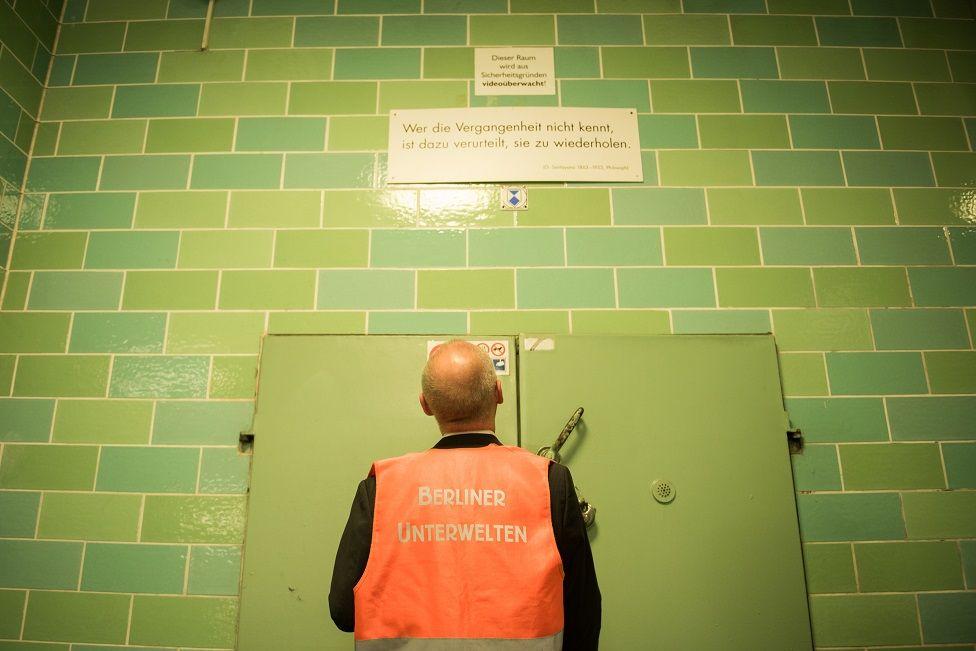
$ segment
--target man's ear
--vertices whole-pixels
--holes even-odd
[[[501,405],[504,401],[504,397],[502,387],[500,380],[496,379],[495,387],[496,391],[496,403]]]
[[[425,414],[429,416],[434,416],[422,392],[419,395],[419,401],[422,409]]]

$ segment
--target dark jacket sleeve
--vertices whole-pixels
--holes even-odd
[[[588,651],[598,649],[601,620],[601,599],[590,545],[571,474],[567,467],[555,463],[550,466],[550,489],[554,531],[564,570],[564,628],[563,651]]]
[[[350,510],[350,514],[339,544],[335,560],[329,597],[330,614],[337,627],[342,631],[353,632],[355,623],[353,588],[361,578],[368,559],[371,542],[375,496],[375,477],[371,476],[360,482]]]

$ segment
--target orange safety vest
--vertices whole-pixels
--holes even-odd
[[[489,445],[477,448],[434,449],[375,462],[370,471],[377,479],[371,546],[365,571],[354,589],[356,649],[368,651],[407,650],[504,649],[556,651],[562,648],[563,612],[562,565],[552,529],[547,460],[514,446]]]

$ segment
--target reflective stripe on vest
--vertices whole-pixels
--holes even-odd
[[[562,566],[552,529],[548,477],[548,461],[515,446],[490,445],[478,448],[436,449],[375,462],[370,472],[376,476],[376,494],[371,547],[366,568],[354,590],[356,648],[365,650],[516,649],[551,651],[561,649],[563,623]]]

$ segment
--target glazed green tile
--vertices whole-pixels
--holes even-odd
[[[711,270],[707,269],[620,269],[617,273],[619,304],[620,308],[645,307],[715,307],[715,293]]]
[[[50,194],[44,216],[44,228],[49,229],[88,229],[111,228],[128,228],[131,224],[136,195],[132,193],[67,193],[67,194]]]
[[[125,643],[131,596],[118,594],[85,593],[69,591],[38,591],[32,593],[27,607],[23,632],[25,639],[121,644]]]
[[[758,241],[756,230],[752,228],[679,227],[664,229],[664,252],[668,266],[744,265],[758,265],[760,261]]]
[[[268,331],[271,334],[365,334],[366,313],[350,311],[308,312],[286,311],[284,312],[270,312]]]
[[[45,120],[78,119],[91,119],[108,117],[113,98],[113,89],[109,87],[83,87],[61,88],[53,87],[47,89],[41,118]]]
[[[179,233],[174,231],[155,231],[153,232],[95,232],[90,235],[85,261],[85,267],[91,269],[136,269],[173,268],[176,263],[176,257],[180,239]]]
[[[148,401],[124,400],[59,400],[54,421],[53,441],[62,443],[135,444],[148,442],[152,419],[153,405]]]
[[[972,537],[976,532],[976,491],[936,491],[934,492],[909,492],[903,494],[904,509],[909,539]]]
[[[224,595],[233,596],[239,594],[240,584],[241,550],[237,547],[225,546],[193,546],[190,561],[187,590],[188,594],[203,595]]]
[[[2,304],[2,310],[20,310],[24,309],[26,303],[32,272],[7,272],[7,285]]]
[[[0,61],[0,75],[6,94],[15,99],[27,112],[31,116],[36,116],[40,107],[44,88],[37,78],[24,66],[8,53]]]
[[[912,285],[912,294],[915,298],[915,303],[920,307],[951,307],[965,305],[973,305],[976,301],[976,269],[965,267],[956,268],[934,267],[920,267],[908,270],[908,277]]]
[[[268,227],[303,227],[318,226],[320,219],[320,207],[321,193],[313,191],[234,191],[231,195],[228,217],[228,225],[233,228]],[[280,232],[278,242],[280,247],[285,232]]]
[[[0,312],[0,352],[34,352],[38,353],[49,352],[64,352],[69,328],[70,315],[66,313],[20,313]]]
[[[753,151],[752,158],[757,185],[784,186],[802,185],[807,186],[837,186],[844,185],[844,175],[838,151]]]
[[[301,82],[292,84],[288,111],[290,115],[319,115],[375,113],[377,97],[377,84],[373,82],[343,82]]]
[[[770,319],[768,311],[762,310],[673,310],[672,315],[674,334],[740,334],[763,333],[771,332]]]
[[[970,228],[949,228],[949,238],[953,254],[953,258],[956,264],[976,264],[976,229]]]
[[[238,598],[143,596],[134,597],[129,641],[139,644],[208,647],[229,647],[235,644]]]
[[[976,353],[970,352],[926,351],[924,355],[932,393],[971,393],[976,391]]]
[[[878,116],[878,125],[881,131],[881,138],[886,149],[907,149],[957,151],[967,151],[969,146],[962,120],[957,118],[903,117],[885,116]]]
[[[274,189],[279,187],[281,175],[282,156],[278,154],[205,154],[196,156],[194,161],[190,186],[195,189]]]
[[[227,192],[198,192],[144,192],[140,193],[135,216],[135,228],[211,228],[224,226],[227,201]]]
[[[288,49],[252,50],[248,52],[245,81],[290,80],[308,80],[331,79],[333,50],[324,48],[310,49]]]
[[[885,264],[903,264],[910,265],[933,264],[948,264],[950,260],[945,234],[941,228],[897,227],[855,228],[861,262],[868,265]]]
[[[458,230],[401,230],[376,230],[372,232],[370,244],[370,265],[374,267],[442,267],[465,266],[465,232]]]
[[[287,268],[334,267],[366,267],[368,262],[369,240],[368,232],[364,230],[338,230],[295,230],[279,231],[276,238],[274,266]]]
[[[750,78],[755,79],[779,77],[774,49],[762,47],[730,47],[716,46],[714,47],[690,47],[690,54],[692,71],[695,78]]]
[[[781,76],[785,79],[865,79],[865,74],[859,50],[854,48],[787,47],[782,47],[777,50]]]
[[[638,126],[640,138],[640,145],[644,149],[698,148],[698,132],[695,117],[690,115],[662,115],[640,114],[638,118]]]
[[[273,232],[269,230],[223,230],[217,231],[198,230],[183,233],[180,244],[179,263],[180,268],[216,269],[269,267],[271,263],[273,240]]]
[[[284,0],[258,0],[253,3],[251,14],[256,16],[263,15],[288,15],[317,14],[330,14],[334,12],[334,0]]]
[[[370,312],[368,320],[368,334],[428,334],[433,333],[456,334],[465,334],[467,330],[467,312],[422,312],[390,311],[388,312]]]
[[[560,229],[519,227],[500,229],[471,229],[468,234],[469,265],[474,266],[560,266],[564,264],[564,247],[563,234]]]
[[[560,308],[581,307],[586,308],[615,307],[613,270],[607,269],[519,269],[516,276],[519,308]]]
[[[0,393],[9,394],[12,385],[14,370],[16,359],[16,355],[2,355],[0,358]]]
[[[91,190],[95,190],[98,179],[100,157],[56,157],[54,158],[37,158],[32,160],[27,180],[27,190],[33,192]]]
[[[844,165],[849,185],[876,186],[930,186],[935,184],[928,154],[912,152],[843,152]]]
[[[37,126],[37,134],[33,148],[30,153],[35,156],[51,156],[55,154],[56,150],[57,138],[59,137],[61,125],[60,123],[39,123]]]
[[[294,19],[290,17],[258,18],[217,18],[213,20],[210,38],[210,47],[217,49],[289,47],[291,45]]]
[[[160,0],[146,0],[135,5],[123,0],[89,0],[85,17],[86,22],[121,20],[135,20],[161,18],[165,16],[167,2]]]
[[[126,274],[125,291],[122,297],[122,310],[179,310],[212,309],[217,296],[217,271],[135,271]]]
[[[942,445],[942,450],[946,469],[948,488],[976,488],[976,443],[947,443]]]
[[[860,116],[789,115],[790,131],[794,147],[801,149],[880,149],[881,145],[878,136],[878,129],[874,117]]]
[[[894,18],[858,17],[829,17],[819,16],[815,18],[821,46],[857,46],[898,47],[902,45],[897,22]]]
[[[684,0],[683,5],[685,12],[726,13],[765,13],[765,6],[763,2],[759,0]]]
[[[165,401],[158,403],[153,426],[153,445],[237,445],[239,431],[249,428],[254,405],[250,402],[184,401]]]
[[[514,272],[510,270],[484,270],[436,271],[420,270],[417,275],[417,308],[424,309],[505,308],[515,307],[515,285]]]
[[[474,49],[466,47],[440,47],[426,49],[423,54],[423,77],[429,79],[440,79],[474,78]],[[567,76],[560,75],[557,71],[557,76]],[[600,74],[597,69],[596,75]]]
[[[886,350],[960,349],[969,348],[966,326],[962,312],[957,310],[913,309],[911,310],[871,310],[871,318],[875,341],[878,349]]]
[[[47,87],[68,86],[71,80],[77,55],[66,55],[62,56],[55,56],[51,62],[47,82]]]
[[[571,266],[607,266],[658,265],[662,264],[660,230],[656,228],[582,228],[566,230],[567,264]],[[560,259],[556,264],[562,264]]]
[[[968,153],[932,153],[931,156],[938,185],[954,187],[972,186],[976,177],[976,154]]]
[[[199,116],[216,115],[284,115],[287,100],[288,86],[282,82],[245,82],[243,83],[227,83],[203,84],[199,106]]]
[[[373,46],[378,45],[379,32],[379,18],[366,16],[318,16],[314,17],[296,17],[296,22],[294,42],[294,47],[327,46]]]
[[[319,271],[318,309],[408,309],[414,307],[414,271],[363,270],[361,271]]]
[[[911,644],[920,642],[915,598],[911,595],[892,594],[888,595],[828,595],[811,597],[810,601],[815,643],[819,646],[831,646]]]
[[[782,391],[787,396],[825,396],[828,392],[828,386],[822,353],[784,353],[779,356]]]
[[[890,81],[950,81],[950,75],[944,51],[932,50],[873,49],[864,49],[864,57],[868,78],[873,80]]]
[[[823,225],[846,224],[895,224],[890,192],[886,189],[804,188],[800,191],[807,224]]]
[[[543,226],[566,225],[572,226],[591,225],[610,225],[610,193],[605,189],[593,189],[573,188],[569,189],[547,188],[533,189],[532,208],[519,214],[518,221],[520,226]]]
[[[240,81],[244,71],[245,52],[241,50],[229,50],[227,51],[213,51],[201,52],[197,51],[165,52],[161,54],[158,78],[158,83],[190,82]]]
[[[90,85],[136,83],[152,83],[155,79],[159,54],[155,53],[139,53],[82,55],[78,57],[73,78],[73,85]]]
[[[908,290],[904,268],[894,267],[876,267],[868,268],[846,267],[813,269],[819,304],[824,307],[911,307],[911,297]]]
[[[966,642],[976,637],[976,627],[972,624],[976,616],[976,601],[969,592],[947,593],[919,595],[919,612],[926,640],[936,642]],[[957,647],[962,651],[966,647]]]
[[[109,397],[142,398],[177,398],[204,397],[209,369],[209,358],[202,356],[146,356],[129,355],[115,357],[109,389]]]
[[[706,186],[752,185],[752,179],[748,151],[733,151],[715,150],[713,151],[659,151],[661,183],[666,186]]]
[[[199,84],[162,84],[154,85],[120,86],[116,88],[115,99],[112,105],[112,118],[143,117],[179,117],[196,115],[200,88]]]
[[[643,44],[643,38],[641,22],[639,16],[627,15],[597,15],[589,16],[557,15],[557,23],[559,43],[563,45],[618,45]]]
[[[729,23],[725,16],[700,15],[675,13],[668,15],[643,15],[645,39],[649,45],[724,45],[730,43]]]
[[[507,0],[426,0],[423,4],[424,11],[427,13],[507,13],[508,9],[508,4]]]
[[[127,492],[177,493],[191,493],[195,491],[199,457],[199,450],[194,448],[168,448],[108,446],[103,449],[99,460],[98,473],[95,489],[100,491]]]
[[[716,269],[716,280],[718,287],[719,305],[723,307],[813,307],[814,303],[813,290],[808,269],[757,269]]]
[[[327,154],[287,154],[285,163],[284,188],[341,188],[368,187],[372,185],[374,160],[372,154],[346,153],[331,153]]]
[[[830,490],[841,490],[841,484],[840,473],[835,446],[828,445],[805,446],[801,454],[790,455],[795,489],[799,491]]]
[[[905,398],[891,398],[887,399],[893,439],[898,440],[935,440],[972,439],[971,425],[973,416],[976,412],[976,400],[968,396],[955,397]],[[938,423],[938,427],[933,427],[933,423]]]
[[[146,153],[163,153],[229,151],[233,148],[235,120],[228,118],[190,118],[178,119],[150,120],[146,145]]]
[[[736,45],[817,45],[817,37],[812,17],[803,16],[762,16],[734,15],[730,18],[732,35]]]
[[[91,490],[98,456],[98,446],[60,445],[19,445],[8,442],[5,446],[3,461],[0,465],[0,487],[23,489],[68,490]]]
[[[421,50],[417,48],[342,48],[335,51],[334,79],[415,79],[420,77]]]
[[[242,543],[245,517],[245,501],[243,496],[178,496],[150,495],[146,497],[142,528],[142,542],[218,543],[237,544]]]
[[[338,0],[337,14],[373,14],[396,13],[421,13],[421,0]]]
[[[190,169],[190,157],[185,155],[143,155],[138,156],[108,156],[104,159],[99,190],[146,190],[181,189],[185,188]]]
[[[938,446],[934,444],[897,443],[881,445],[841,445],[840,450],[846,490],[909,489],[945,488],[945,478],[943,474],[941,457]]]
[[[852,265],[857,263],[850,230],[845,228],[822,228],[798,227],[796,228],[761,228],[760,233],[764,265]]]
[[[824,593],[849,593],[858,591],[854,572],[852,551],[850,544],[808,544],[803,546],[803,556],[807,588],[811,594]]]
[[[870,395],[926,393],[928,390],[921,355],[917,353],[885,352],[851,353],[836,352],[827,354],[827,364],[832,393],[836,395]]]
[[[392,15],[384,17],[382,24],[382,33],[381,44],[394,46],[403,45],[465,45],[467,40],[467,19],[462,16],[429,15],[423,16]]]
[[[224,356],[214,358],[208,397],[212,399],[220,399],[255,398],[257,371],[257,356]]]
[[[970,204],[970,190],[923,189],[895,189],[893,194],[898,211],[900,224],[966,224],[971,223],[976,214]]]
[[[199,313],[171,313],[167,339],[166,352],[171,354],[176,353],[194,354],[203,353],[250,353],[255,354],[259,351],[260,338],[264,330],[264,312],[238,312],[232,313],[203,312]]]
[[[540,45],[555,45],[555,25],[553,15],[530,15],[512,16],[470,16],[469,21],[469,34],[470,44],[474,46]],[[564,45],[570,43],[563,41]]]
[[[222,275],[220,294],[220,309],[272,309],[309,308],[313,306],[315,291],[315,277],[313,271],[225,271]]]
[[[126,27],[125,22],[107,22],[98,24],[92,23],[67,23],[63,25],[59,35],[57,47],[59,55],[93,52],[104,52],[121,51]]]
[[[806,440],[811,443],[866,441],[888,441],[888,432],[884,406],[880,398],[792,398],[785,401],[792,425],[801,429]]]
[[[146,545],[94,543],[87,545],[81,579],[81,590],[103,592],[176,593],[182,593],[185,564],[187,560],[187,550],[186,546],[164,545]],[[157,453],[171,451],[165,450],[151,450]],[[114,451],[114,448],[107,448],[106,452]]]
[[[600,50],[595,47],[574,47],[554,47],[554,69],[557,78],[578,77],[600,77]],[[427,58],[433,54],[429,49],[425,54],[425,67]],[[473,59],[472,62],[472,72],[469,76],[473,76]]]
[[[0,513],[4,514],[0,524],[0,534],[5,538],[33,538],[38,515],[41,492],[12,490],[10,491],[0,491]],[[43,569],[44,565],[31,564],[25,565],[16,564],[21,569]],[[5,594],[0,591],[0,604],[3,600]],[[0,635],[6,630],[0,624]],[[0,613],[4,612],[4,607],[0,605]]]
[[[967,586],[971,588],[976,582],[976,541],[960,541],[959,544],[961,552],[964,571],[966,578]]]
[[[930,3],[924,0],[853,0],[852,5],[854,15],[873,15],[910,16],[932,16],[932,9]]]
[[[572,329],[574,334],[625,335],[670,334],[670,324],[667,311],[649,310],[573,310],[572,315]]]
[[[702,148],[735,149],[777,149],[790,148],[790,141],[785,116],[735,115],[703,115],[698,118],[698,124]]]
[[[10,269],[75,269],[81,267],[84,256],[86,233],[80,232],[20,232],[14,242],[14,249],[10,261]]]
[[[235,446],[226,448],[205,448],[202,454],[199,492],[204,493],[243,493],[247,491],[251,455],[241,454]]]
[[[650,83],[654,112],[659,113],[736,113],[741,111],[737,86],[734,81],[720,80],[652,80]]]
[[[137,495],[124,495],[81,492],[46,492],[44,498],[38,528],[38,537],[82,540],[125,541],[136,541],[141,498]]]
[[[569,334],[568,315],[566,311],[545,310],[535,311],[522,310],[518,311],[478,311],[470,313],[470,334],[486,334],[493,335],[503,333],[534,332],[538,333]]]
[[[905,528],[901,513],[901,505],[898,494],[893,493],[805,494],[796,496],[801,534],[805,542],[863,540],[900,540],[905,538]]]
[[[0,415],[2,419],[0,429],[0,441],[19,441],[46,442],[50,435],[50,429],[54,408],[54,402],[50,400],[20,399],[1,398],[0,403]]]
[[[947,57],[952,75],[952,79],[957,82],[972,82],[976,81],[976,52],[968,51],[947,51]]]
[[[63,123],[58,148],[59,155],[141,153],[147,124],[142,120],[106,120],[104,121],[77,121]]]
[[[417,192],[410,190],[397,190],[367,191],[356,190],[350,191],[325,192],[323,205],[325,226],[408,226],[419,225],[417,214]],[[491,206],[495,207],[497,200],[495,194],[491,193]],[[451,197],[457,199],[456,191],[451,191]],[[466,201],[463,207],[471,208]],[[440,213],[439,207],[434,211]]]
[[[104,395],[108,375],[109,363],[109,356],[87,355],[54,355],[38,356],[22,355],[19,359],[13,392],[13,396],[40,396],[99,397]]]
[[[389,119],[384,116],[340,116],[331,118],[327,148],[331,151],[345,151],[386,150],[388,145]]]
[[[686,48],[677,47],[603,47],[601,53],[603,76],[609,78],[690,78],[690,72]]]
[[[649,112],[650,108],[646,81],[628,80],[562,80],[560,84],[562,102],[563,106],[576,106],[583,107],[588,106],[632,108],[640,112]]]
[[[109,352],[114,353],[161,352],[166,321],[166,315],[149,313],[141,314],[110,313],[76,313],[73,319],[69,352],[76,353],[90,353]]]
[[[197,49],[201,45],[204,29],[204,21],[198,20],[148,20],[132,22],[128,25],[124,46],[125,51],[143,51],[188,50]]]
[[[123,274],[115,272],[87,272],[35,272],[31,286],[28,308],[41,310],[58,309],[81,310],[117,309],[123,282]]]
[[[774,310],[772,314],[778,349],[786,351],[872,350],[871,329],[866,311],[853,309],[823,309],[821,310]]]
[[[880,113],[891,114],[918,114],[915,99],[910,84],[887,82],[829,81],[828,86],[834,113],[873,114]],[[936,101],[941,105],[941,100]]]
[[[899,21],[906,48],[926,48],[971,50],[976,49],[976,29],[969,20],[950,20],[935,18],[913,18],[901,18]]]
[[[777,113],[793,112],[802,113],[830,113],[830,106],[824,82],[810,81],[748,80],[740,80],[744,112],[768,113],[772,112]]]
[[[201,18],[205,17],[207,8],[198,4],[195,0],[170,0],[168,11],[168,18],[181,18],[196,17]],[[248,15],[250,6],[249,0],[224,0],[219,7],[215,6],[214,15],[219,16],[244,16]]]

